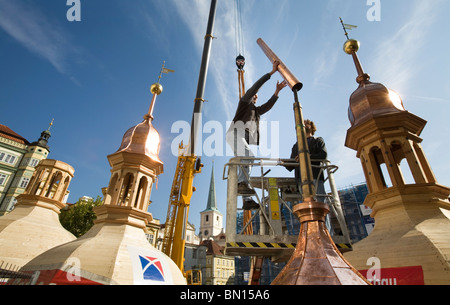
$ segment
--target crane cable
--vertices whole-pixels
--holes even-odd
[[[245,64],[244,49],[244,41],[242,31],[242,23],[241,4],[240,0],[234,0],[235,25],[236,53],[237,57],[236,58],[236,64],[238,68],[238,73],[239,100],[245,93],[244,68]]]
[[[242,30],[242,23],[241,4],[240,0],[234,0],[235,8],[235,13],[236,49],[236,63],[238,75],[239,99],[241,99],[245,93],[244,70],[245,62],[244,51],[244,42]],[[253,229],[251,221],[252,211],[244,211],[243,216],[243,221],[246,228],[244,234],[253,235]]]
[[[236,44],[236,56],[240,55],[244,56],[244,44],[242,30],[242,19],[241,8],[241,4],[240,0],[235,0],[234,4],[235,22],[235,28],[236,36],[235,34]]]

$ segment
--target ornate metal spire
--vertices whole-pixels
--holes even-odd
[[[160,84],[163,72],[165,74],[167,74],[176,71],[165,68],[165,61],[164,61],[158,78],[158,82],[153,84],[150,88],[150,92],[154,95],[153,96],[148,112],[144,117],[144,119],[149,120],[153,120],[153,112],[156,100],[156,97],[162,93],[163,91],[163,86]]]
[[[366,73],[364,71],[357,55],[361,44],[357,40],[348,38],[348,34],[346,30],[355,28],[356,26],[344,24],[343,20],[340,19],[342,25],[344,29],[347,40],[344,45],[344,52],[352,56],[355,64],[358,75],[356,80],[360,87],[353,93],[350,99],[348,115],[352,126],[360,124],[368,120],[369,118],[382,115],[389,113],[393,113],[405,111],[401,98],[397,93],[380,83],[375,83],[370,81],[370,76]]]
[[[355,28],[358,27],[354,25],[344,24],[344,23],[341,17],[340,21],[343,27],[347,40],[344,45],[344,52],[350,55],[352,55],[356,68],[358,74],[357,81],[360,84],[366,81],[370,80],[370,75],[364,72],[363,68],[357,55],[357,51],[358,52],[360,47],[360,43],[358,40],[352,39],[349,38],[347,30],[350,30]]]

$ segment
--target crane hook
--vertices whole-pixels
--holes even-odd
[[[243,69],[245,65],[245,57],[241,55],[240,55],[236,57],[236,64],[239,70],[243,70]]]

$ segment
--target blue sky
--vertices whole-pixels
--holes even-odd
[[[150,104],[149,86],[157,80],[163,62],[177,72],[163,75],[162,84],[165,90],[156,101],[154,125],[161,135],[161,158],[165,164],[165,172],[159,177],[158,188],[152,191],[150,213],[165,222],[170,190],[177,160],[171,148],[180,138],[180,133],[172,128],[191,121],[210,4],[210,0],[81,0],[81,22],[69,22],[65,16],[69,7],[64,0],[0,0],[0,122],[31,141],[35,141],[54,117],[49,158],[67,162],[75,168],[75,176],[71,183],[69,201],[74,202],[83,195],[95,197],[109,184],[110,168],[107,157],[119,148],[123,135],[128,128],[141,122]],[[241,5],[243,40],[247,88],[262,75],[270,71],[271,65],[255,41],[261,37],[305,85],[299,94],[305,116],[315,121],[318,127],[317,135],[326,139],[330,162],[340,166],[335,178],[339,188],[364,182],[363,171],[355,152],[344,146],[347,130],[350,126],[347,115],[349,97],[356,88],[356,72],[351,58],[341,50],[345,39],[338,17],[359,27],[350,32],[350,36],[361,41],[359,56],[365,71],[371,75],[372,81],[382,83],[400,94],[407,110],[429,121],[422,134],[424,150],[440,184],[450,186],[450,165],[448,156],[450,127],[450,80],[447,75],[450,70],[449,52],[450,2],[445,0],[380,0],[379,21],[370,21],[366,14],[376,5],[362,0],[324,0],[320,1],[292,0],[245,0]],[[237,54],[234,7],[235,0],[218,0],[213,42],[203,107],[203,143],[209,144],[212,136],[225,135],[226,122],[232,119],[238,99],[237,74],[234,61]],[[226,181],[222,180],[223,167],[229,158],[224,140],[215,155],[203,152],[204,172],[196,176],[194,182],[197,189],[192,199],[189,220],[199,228],[199,212],[205,209],[212,165],[214,159],[218,206],[226,215]],[[282,158],[288,157],[295,138],[292,92],[286,88],[271,112],[262,117],[276,134],[270,138]],[[277,74],[259,91],[260,101],[270,98],[281,75]],[[282,170],[274,174],[292,176],[289,172]],[[207,130],[218,123],[222,130]]]

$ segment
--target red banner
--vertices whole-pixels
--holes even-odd
[[[389,268],[362,270],[364,271],[358,271],[364,276],[374,285],[424,285],[424,279],[423,270],[421,266],[415,266],[411,267]]]

